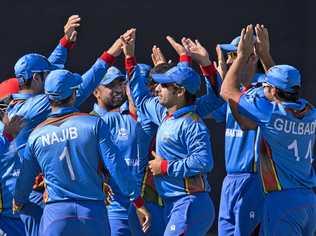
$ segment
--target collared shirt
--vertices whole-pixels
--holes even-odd
[[[258,94],[245,94],[241,96],[238,109],[241,114],[253,120],[258,124],[260,131],[260,149],[259,156],[261,172],[264,188],[266,192],[277,191],[290,188],[311,188],[316,186],[316,174],[312,164],[314,156],[313,149],[315,141],[316,119],[316,109],[304,99],[300,99],[296,102],[283,102],[279,103],[270,101],[264,96],[258,96]]]
[[[94,104],[94,113],[97,113],[104,121],[111,133],[111,137],[112,141],[119,151],[120,155],[116,161],[127,163],[129,173],[136,178],[139,191],[140,189],[145,167],[147,163],[147,156],[149,147],[145,147],[146,140],[146,136],[137,120],[135,120],[135,116],[130,114],[128,102],[126,102],[120,106],[119,111],[113,112],[108,112],[103,108],[96,104]],[[114,193],[113,202],[108,207],[110,217],[115,218],[127,218],[128,216],[127,212],[130,202],[126,193],[122,192],[120,185],[123,183],[118,183],[110,178],[110,185]]]
[[[102,173],[98,171],[101,163],[106,167],[114,180],[121,183],[120,187],[126,193],[130,200],[133,200],[140,195],[136,187],[136,181],[129,174],[125,164],[115,162],[120,154],[109,138],[110,134],[108,126],[98,117],[80,113],[74,113],[78,111],[75,107],[63,107],[49,114],[50,122],[34,130],[30,136],[25,151],[21,174],[16,183],[15,198],[19,203],[25,203],[31,190],[35,175],[42,171],[44,176],[44,180],[47,187],[48,198],[48,202],[64,201],[69,200],[89,200],[104,201],[104,194],[102,190]],[[62,118],[53,122],[52,118],[61,117]]]

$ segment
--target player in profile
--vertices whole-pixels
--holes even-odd
[[[240,81],[240,74],[243,68],[253,56],[253,25],[248,25],[241,33],[241,37],[237,52],[237,57],[230,68],[222,85],[221,94],[228,102],[236,119],[243,128],[250,129],[259,129],[259,152],[260,170],[264,189],[266,193],[263,214],[263,235],[314,235],[316,231],[316,196],[312,189],[316,184],[316,174],[312,165],[313,159],[313,149],[315,141],[316,110],[308,101],[299,97],[299,92],[301,85],[301,76],[297,69],[288,65],[279,65],[271,67],[267,72],[264,81],[264,94],[242,94],[239,89]]]

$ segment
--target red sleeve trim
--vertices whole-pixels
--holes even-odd
[[[125,58],[125,68],[128,74],[129,76],[136,65],[136,58],[134,57],[127,57],[129,58]]]
[[[133,201],[133,205],[137,208],[139,208],[143,206],[144,205],[144,201],[142,197],[138,196],[140,197],[138,197]]]
[[[115,61],[115,57],[107,52],[103,52],[101,56],[100,55],[100,59],[107,63],[107,64],[112,65],[113,65]]]
[[[3,135],[10,143],[14,138],[11,134],[4,130],[3,133]]]
[[[75,44],[75,43],[67,39],[65,35],[64,37],[60,39],[60,44],[65,48],[70,49],[74,48]]]
[[[187,62],[191,64],[192,62],[192,57],[187,55],[181,55],[179,59],[179,62]]]
[[[163,175],[167,175],[168,165],[168,161],[166,160],[162,160],[160,168],[161,170],[161,172]]]
[[[212,64],[211,64],[207,66],[200,66],[202,73],[205,76],[213,76],[215,77],[217,73],[217,71],[214,65]]]

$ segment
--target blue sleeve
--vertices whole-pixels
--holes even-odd
[[[58,69],[62,69],[66,66],[63,66],[66,64],[68,53],[68,49],[64,47],[59,43],[52,53],[51,54],[48,59],[50,62],[51,63],[56,66],[60,68]]]
[[[204,119],[207,118],[212,118],[211,113],[215,110],[222,106],[225,102],[220,96],[219,97],[218,91],[214,91],[214,89],[211,84],[209,80],[205,77],[206,90],[206,94],[196,99],[196,110],[200,117]],[[217,84],[216,88],[220,89],[220,87],[221,81],[220,83],[219,79],[217,75]]]
[[[144,79],[141,76],[138,66],[137,67],[136,65],[131,74],[130,81],[130,87],[134,102],[137,109],[138,113],[140,113],[154,123],[158,125],[162,122],[163,116],[164,116],[166,112],[166,108],[161,105],[157,97],[150,96],[150,93],[148,88],[144,82],[143,83]]]
[[[215,120],[218,124],[219,123],[225,122],[226,118],[227,107],[227,103],[225,102],[222,106],[215,110],[210,114],[211,118]]]
[[[7,150],[10,144],[9,140],[5,137],[4,136],[2,133],[0,136],[0,155],[4,154]]]
[[[33,156],[32,146],[28,143],[27,143],[23,157],[22,161],[22,165],[20,174],[16,182],[14,198],[18,203],[26,203],[28,202],[29,194],[31,193],[33,185],[35,178],[40,172],[41,170],[39,165],[34,155]]]
[[[258,124],[265,124],[269,122],[270,121],[273,109],[273,104],[264,97],[260,97],[255,94],[243,94],[240,98],[240,100],[238,104],[238,112],[242,115],[248,118],[249,118]]]
[[[94,64],[86,73],[81,76],[83,80],[79,87],[76,99],[76,107],[80,106],[93,92],[100,82],[106,73],[109,66],[106,62],[101,59],[97,59],[97,60]]]
[[[116,147],[112,142],[110,138],[111,134],[106,125],[100,118],[97,129],[99,142],[99,151],[101,155],[103,163],[108,170],[111,176],[116,183],[119,187],[121,191],[129,197],[131,201],[137,198],[140,194],[140,190],[137,186],[137,182],[134,176],[130,174],[130,173],[126,164],[125,161],[118,161],[122,158],[119,158],[119,151]]]
[[[180,160],[172,161],[168,161],[168,167],[167,172],[168,176],[179,178],[189,177],[205,173],[210,172],[213,167],[213,161],[211,145],[210,141],[210,137],[208,133],[207,128],[200,123],[194,122],[195,123],[190,123],[180,132],[181,138],[186,146],[187,152],[187,156]]]

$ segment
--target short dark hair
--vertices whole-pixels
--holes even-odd
[[[296,102],[299,98],[300,87],[299,86],[296,86],[292,87],[292,88],[294,92],[288,92],[281,90],[277,88],[276,87],[277,92],[277,96],[282,100],[292,102]]]
[[[51,105],[52,106],[56,107],[60,107],[66,105],[68,105],[71,100],[73,95],[70,95],[70,96],[64,99],[57,101],[59,100],[51,100],[51,99],[49,100]]]
[[[192,94],[186,90],[185,93],[185,99],[187,104],[190,105],[195,103],[196,99],[196,95]]]

